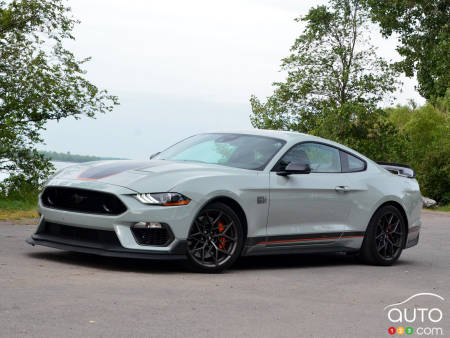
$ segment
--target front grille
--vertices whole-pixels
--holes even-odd
[[[87,242],[92,243],[101,244],[105,245],[109,247],[121,247],[119,239],[114,231],[100,230],[77,227],[58,224],[50,222],[45,222],[43,229],[38,233],[53,236],[63,239],[75,241]]]
[[[172,233],[166,224],[161,228],[143,228],[131,227],[131,230],[138,244],[143,245],[162,246],[166,246],[172,242],[173,237]]]
[[[77,212],[110,215],[118,215],[126,211],[126,206],[121,202],[119,198],[112,194],[96,191],[75,188],[61,187],[53,187],[51,186],[46,188],[41,197],[41,200],[44,206],[51,208]]]

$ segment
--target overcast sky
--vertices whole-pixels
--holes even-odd
[[[111,113],[100,116],[95,120],[86,118],[76,121],[72,119],[48,123],[44,138],[46,143],[41,149],[80,154],[143,159],[183,138],[198,132],[251,128],[249,96],[254,94],[260,98],[268,97],[272,91],[271,82],[285,78],[279,71],[280,59],[288,55],[290,47],[302,30],[302,25],[292,19],[306,14],[309,8],[327,1],[274,0],[189,0],[141,0],[120,1],[112,0],[69,0],[74,16],[82,22],[74,31],[76,41],[67,45],[79,58],[91,56],[92,60],[86,67],[88,80],[118,96],[121,104]],[[395,39],[383,40],[375,29],[371,41],[380,47],[379,54],[388,59],[398,60]],[[402,78],[404,84],[401,91],[395,94],[395,103],[406,103],[410,98],[419,103],[425,102],[414,89],[415,80]]]

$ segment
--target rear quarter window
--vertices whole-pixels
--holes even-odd
[[[355,172],[364,171],[366,168],[366,162],[358,158],[357,157],[343,151],[340,152],[340,153],[342,169],[342,172]]]

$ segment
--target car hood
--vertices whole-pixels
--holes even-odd
[[[250,172],[249,170],[234,168],[211,164],[192,162],[185,162],[161,160],[136,161],[126,160],[119,160],[117,161],[105,161],[89,162],[68,167],[57,173],[49,183],[56,183],[60,180],[73,180],[97,182],[121,186],[139,192],[160,192],[169,191],[181,183],[188,179],[207,176],[212,176],[235,175],[244,172]]]

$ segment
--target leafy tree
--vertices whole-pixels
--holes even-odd
[[[49,120],[59,120],[68,117],[80,118],[82,116],[94,117],[96,113],[104,113],[112,110],[114,105],[118,103],[117,98],[98,88],[85,79],[85,71],[81,68],[90,58],[78,60],[69,50],[64,48],[63,42],[68,39],[73,39],[72,30],[77,21],[71,16],[69,7],[65,6],[63,0],[15,0],[11,1],[0,1],[0,171],[7,171],[12,175],[3,185],[3,191],[11,192],[25,185],[31,189],[39,184],[48,174],[52,167],[46,158],[35,149],[35,145],[42,141],[40,134]]]
[[[428,103],[421,107],[411,106],[399,106],[387,109],[390,120],[397,126],[401,133],[407,140],[404,149],[404,154],[408,157],[408,161],[416,171],[423,195],[428,196],[436,200],[442,204],[450,204],[450,117],[449,113],[450,91],[448,89],[446,98],[440,100],[436,106]]]
[[[394,91],[396,83],[394,70],[388,63],[376,55],[375,49],[366,38],[369,32],[368,21],[368,13],[360,4],[359,0],[331,0],[329,6],[320,6],[310,9],[307,15],[295,20],[306,23],[306,28],[291,48],[291,55],[282,60],[282,70],[287,71],[287,80],[274,83],[275,91],[264,103],[254,96],[250,99],[252,110],[251,121],[253,126],[258,128],[292,130],[314,134],[346,144],[376,159],[390,159],[392,153],[396,153],[400,148],[398,135],[392,123],[382,118],[383,112],[378,106],[386,95]]]
[[[394,1],[364,0],[363,2],[369,5],[373,19],[380,24],[383,35],[389,36],[395,33],[399,34],[400,46],[396,49],[403,58],[396,66],[411,78],[416,72],[419,85],[418,90],[423,97],[430,99],[444,96],[446,91],[450,86],[450,4],[449,0],[398,0]]]

